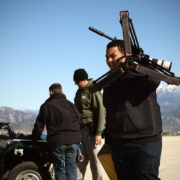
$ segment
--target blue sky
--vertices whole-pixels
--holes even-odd
[[[73,102],[74,96],[77,89],[73,81],[73,74],[75,69],[82,68],[87,70],[90,78],[96,79],[109,70],[105,62],[105,53],[106,45],[109,40],[92,32],[88,29],[91,26],[99,30],[112,37],[123,38],[121,26],[119,22],[119,12],[128,10],[136,32],[140,46],[149,57],[171,61],[172,65],[171,71],[177,76],[180,76],[180,59],[179,55],[180,47],[180,0],[154,0],[150,1],[140,0],[128,0],[124,1],[116,0],[93,0],[89,1],[83,0],[69,0],[65,1],[57,0],[0,0],[0,95],[0,107],[5,106],[20,110],[25,109],[38,110],[41,104],[48,98],[49,94],[48,89],[51,84],[57,82],[63,86],[63,90],[67,98]]]

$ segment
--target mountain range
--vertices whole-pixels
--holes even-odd
[[[162,85],[161,83],[157,90],[157,99],[159,104],[161,108],[162,119],[163,125],[163,132],[168,133],[172,132],[175,133],[179,132],[180,134],[180,86],[168,85],[164,83]],[[16,132],[25,133],[29,133],[31,132],[38,113],[38,109],[37,111],[27,110],[28,109],[20,110],[16,110],[9,107],[0,107],[0,122],[9,122],[13,127]]]
[[[23,133],[28,134],[31,132],[32,132],[33,125],[37,116],[37,113],[32,111],[26,110],[17,110],[7,107],[0,107],[0,122],[9,122],[12,126],[15,132]]]
[[[163,131],[166,132],[180,132],[180,86],[168,85],[164,83],[162,84],[161,84],[157,90],[157,96],[158,102],[161,108],[162,119],[163,125]]]

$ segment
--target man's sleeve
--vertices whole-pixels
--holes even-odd
[[[152,91],[156,90],[156,89],[159,85],[160,84],[160,80],[156,78],[152,77],[148,75],[143,74],[138,72],[129,72],[130,75],[135,77],[143,88],[150,90],[148,91]]]
[[[36,122],[34,123],[34,127],[32,131],[32,139],[35,140],[39,140],[41,135],[42,135],[42,131],[43,132],[46,121],[45,107],[42,105],[40,109],[39,113],[36,119]]]
[[[92,94],[93,98],[92,105],[94,116],[95,119],[94,119],[97,124],[96,135],[101,135],[102,133],[103,128],[104,130],[105,116],[105,109],[103,105],[102,94],[98,91]]]

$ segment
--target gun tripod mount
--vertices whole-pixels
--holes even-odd
[[[122,27],[124,44],[125,48],[125,63],[121,64],[115,68],[107,72],[94,81],[92,86],[89,87],[89,91],[92,93],[102,89],[106,86],[112,82],[117,78],[122,76],[123,72],[121,68],[125,71],[132,70],[136,71],[158,79],[166,82],[166,83],[179,86],[180,82],[180,77],[176,77],[174,73],[170,71],[172,64],[172,63],[167,61],[155,59],[156,58],[150,58],[149,55],[145,54],[144,53],[143,49],[139,47],[138,39],[137,38],[131,18],[129,18],[129,12],[127,11],[121,11],[120,14],[120,21],[119,21]],[[117,40],[116,36],[113,38],[96,29],[92,27],[89,27],[89,30],[93,31],[93,32],[99,34],[97,35],[103,36],[112,41],[113,41]]]

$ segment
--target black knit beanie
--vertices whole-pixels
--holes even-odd
[[[86,71],[83,69],[78,69],[74,71],[74,76],[73,77],[74,81],[81,81],[87,79],[88,79],[88,75]]]

